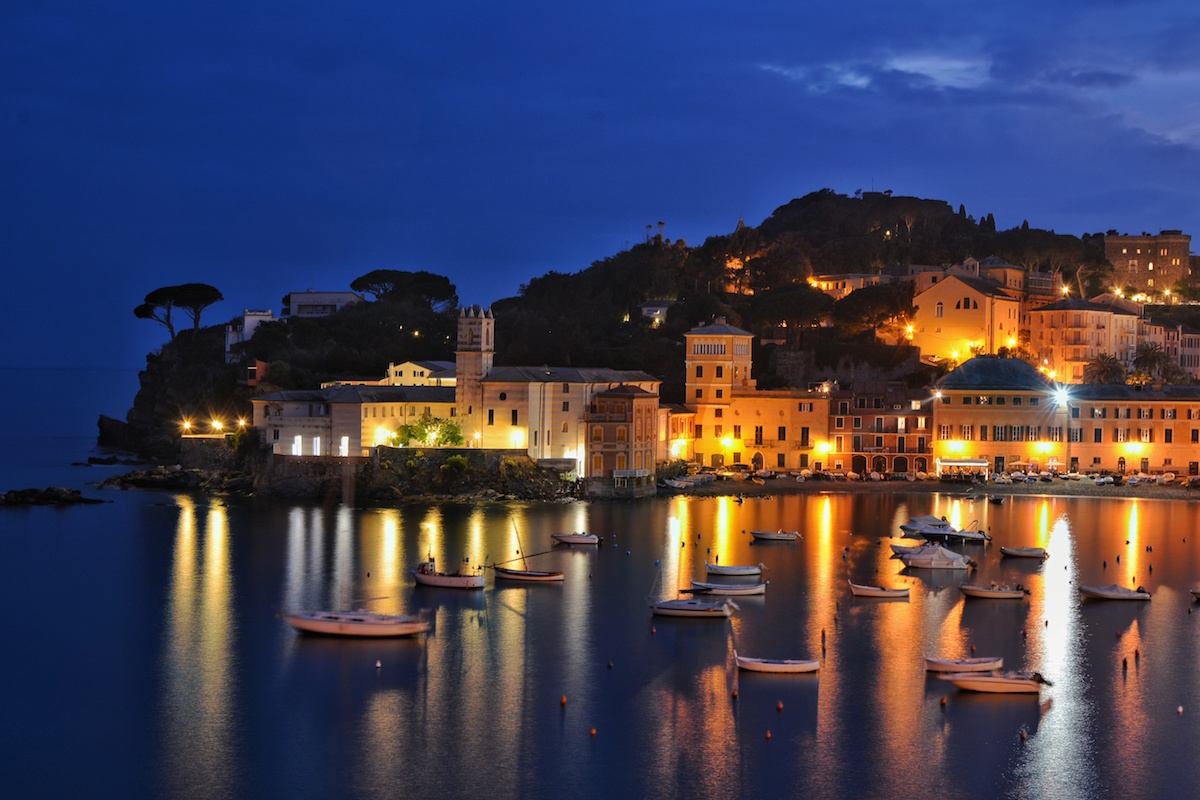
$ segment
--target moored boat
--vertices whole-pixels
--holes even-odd
[[[799,535],[798,531],[786,531],[782,530],[772,531],[753,530],[749,532],[755,540],[770,540],[795,541]]]
[[[281,612],[280,617],[299,632],[334,636],[376,638],[405,636],[428,632],[432,626],[427,613],[403,616],[382,614],[363,610],[341,612],[335,611],[303,611]]]
[[[706,562],[706,573],[731,576],[748,576],[761,575],[764,566],[761,562],[756,565],[723,565]]]
[[[1038,547],[1011,547],[1001,546],[1000,549],[1002,556],[1012,557],[1031,558],[1043,559],[1047,558],[1047,552],[1044,548]]]
[[[944,659],[925,656],[926,671],[950,673],[971,672],[988,672],[1002,668],[1003,664],[1003,657],[975,657],[963,659]]]
[[[917,552],[900,555],[900,560],[907,566],[912,568],[933,569],[969,569],[970,561],[966,556],[958,554],[938,545],[930,545]]]
[[[1114,584],[1104,586],[1091,586],[1081,585],[1077,588],[1085,598],[1117,600],[1151,600],[1151,595],[1140,586],[1136,589],[1130,589]]]
[[[736,606],[733,602],[726,599],[716,601],[693,599],[659,600],[649,600],[648,603],[654,615],[708,618],[728,618]]]
[[[420,562],[416,568],[410,571],[417,583],[422,585],[446,588],[483,589],[485,584],[485,576],[482,570],[477,569],[466,572],[459,571],[451,572],[438,572],[434,559],[430,558],[428,561]]]
[[[908,523],[903,523],[898,527],[906,533],[916,533],[921,530],[927,530],[948,529],[953,527],[948,520],[932,515],[924,515],[910,519]]]
[[[752,671],[778,673],[805,673],[817,671],[820,665],[819,660],[779,659],[767,659],[742,656],[734,651],[735,660],[739,668]]]
[[[492,566],[497,579],[532,582],[560,582],[564,580],[564,573],[556,571],[542,571],[515,569],[497,566]]]
[[[894,556],[916,553],[924,548],[929,546],[928,544],[914,545],[889,544],[890,548],[893,552]]]
[[[691,591],[696,594],[704,594],[738,596],[760,595],[765,593],[767,583],[743,584],[709,583],[707,582],[691,581]]]
[[[971,691],[991,693],[1038,693],[1042,685],[1052,685],[1038,673],[1008,672],[1002,673],[962,672],[939,675],[941,679],[952,683],[958,688]]]
[[[1015,586],[991,584],[989,587],[977,584],[962,584],[959,588],[965,597],[991,599],[1022,599],[1030,592],[1019,585]]]
[[[910,593],[909,588],[896,589],[877,586],[854,584],[856,583],[850,582],[849,583],[853,596],[860,597],[887,598],[908,598]]]
[[[599,535],[583,532],[574,532],[570,533],[554,533],[550,535],[558,542],[569,545],[598,545],[600,540]]]

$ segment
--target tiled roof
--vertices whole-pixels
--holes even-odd
[[[935,385],[939,390],[990,390],[1047,391],[1053,388],[1052,384],[1040,373],[1027,363],[1019,359],[1005,359],[992,356],[982,356],[970,359],[938,381]]]
[[[620,383],[658,381],[660,380],[640,370],[620,370],[600,368],[591,369],[583,368],[509,366],[507,367],[494,367],[481,381],[486,382],[553,383]]]

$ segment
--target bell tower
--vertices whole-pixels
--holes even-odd
[[[481,381],[492,370],[494,354],[494,319],[490,310],[475,306],[460,308],[457,327],[456,370],[456,411],[462,431],[467,438],[470,446],[477,445],[476,434],[482,434],[481,426],[483,397]]]

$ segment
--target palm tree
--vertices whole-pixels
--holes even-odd
[[[1147,341],[1138,345],[1134,355],[1133,364],[1136,369],[1152,376],[1159,374],[1170,365],[1170,357],[1159,343],[1151,341]]]
[[[1101,354],[1092,359],[1085,365],[1082,378],[1083,382],[1087,384],[1117,384],[1124,383],[1126,376],[1126,369],[1119,359],[1110,354]]]

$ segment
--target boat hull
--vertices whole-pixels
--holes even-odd
[[[370,638],[384,638],[408,636],[428,632],[431,627],[430,620],[416,616],[394,616],[371,613],[337,612],[285,612],[280,615],[291,627],[303,633],[331,636]]]
[[[957,688],[969,691],[989,693],[1040,693],[1041,683],[1035,678],[1013,674],[1003,675],[965,672],[945,674],[938,676],[943,680],[953,683]]]
[[[692,581],[691,586],[693,591],[716,595],[744,596],[765,594],[767,584],[765,583],[739,585],[735,584],[726,584]]]
[[[795,541],[798,536],[798,531],[750,531],[751,535],[755,540],[766,541]]]
[[[967,597],[983,599],[1023,599],[1026,594],[1024,589],[1005,587],[987,587],[976,585],[964,584],[959,587],[962,594]]]
[[[820,666],[819,660],[798,660],[764,659],[740,656],[735,651],[735,658],[739,669],[758,672],[773,673],[809,673],[817,671]]]
[[[1150,592],[1130,590],[1114,585],[1100,587],[1079,585],[1080,594],[1087,598],[1093,599],[1116,600],[1126,600],[1147,601],[1151,599]]]
[[[468,589],[483,589],[485,585],[485,578],[484,574],[474,575],[458,575],[442,573],[422,573],[415,569],[410,571],[417,584],[434,587]]]
[[[520,570],[501,567],[493,567],[497,579],[528,582],[564,582],[564,574],[560,572],[555,572]]]
[[[731,605],[726,601],[718,602],[690,600],[667,601],[651,602],[650,606],[654,615],[698,618],[721,619],[728,618],[731,614]]]
[[[904,555],[899,558],[907,567],[919,569],[964,570],[969,569],[969,565],[964,561],[924,557],[912,555]]]
[[[736,565],[719,565],[706,562],[706,572],[709,574],[732,576],[754,576],[761,575],[764,564],[742,566]]]
[[[941,659],[925,656],[926,671],[945,673],[989,672],[1003,668],[1003,657],[980,657],[964,659]]]
[[[551,535],[553,539],[560,543],[570,545],[599,545],[599,538],[596,534],[564,533],[556,533]]]
[[[860,597],[893,599],[908,598],[910,594],[909,588],[897,589],[892,589],[883,587],[855,584],[851,582],[850,585],[853,596]]]
[[[1045,559],[1047,556],[1047,551],[1043,548],[1036,547],[1014,548],[1001,546],[1000,551],[1003,556],[1009,557],[1026,558]]]

